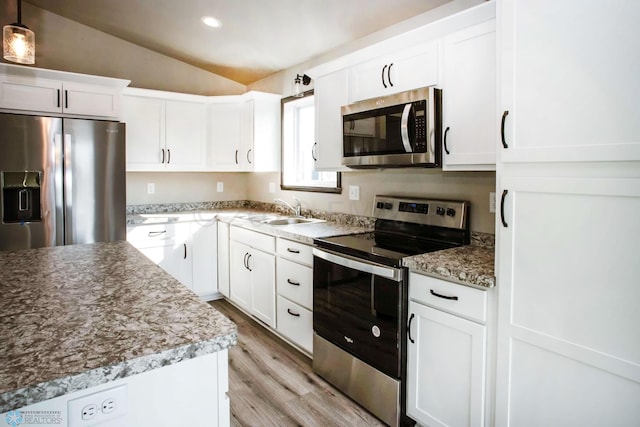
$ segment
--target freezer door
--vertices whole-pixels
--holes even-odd
[[[63,245],[62,164],[62,141],[61,137],[62,119],[56,118],[0,113],[0,250],[14,250]]]
[[[99,121],[79,119],[64,119],[63,126],[64,131],[65,171],[64,201],[65,207],[65,244],[76,244],[124,240],[126,236],[126,197],[125,174],[125,125],[117,122]]]

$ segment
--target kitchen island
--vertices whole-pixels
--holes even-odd
[[[0,320],[0,413],[19,409],[24,412],[44,410],[57,412],[63,425],[86,425],[72,423],[84,409],[82,396],[122,385],[128,388],[128,397],[114,413],[128,407],[128,412],[113,425],[175,425],[169,418],[179,412],[188,418],[190,410],[194,419],[201,419],[200,411],[206,412],[207,421],[189,425],[227,424],[229,416],[227,396],[227,348],[237,342],[237,328],[231,321],[205,303],[125,241],[27,250],[0,252],[0,294],[3,298]],[[96,422],[110,419],[100,409],[103,397],[98,393]],[[77,404],[70,403],[77,398],[82,407],[76,411]]]

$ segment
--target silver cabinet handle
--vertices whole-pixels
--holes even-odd
[[[162,234],[166,233],[166,230],[162,230],[164,231],[152,231],[148,232],[148,237],[156,237]]]

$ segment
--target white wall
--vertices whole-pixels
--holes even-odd
[[[216,201],[247,200],[248,180],[248,173],[203,173],[191,172],[187,173],[175,172],[128,172],[126,177],[127,181],[127,205],[199,202]],[[155,183],[155,194],[147,194],[147,183]],[[216,182],[222,182],[224,191],[217,193]]]

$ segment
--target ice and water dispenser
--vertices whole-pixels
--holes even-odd
[[[12,172],[2,171],[0,176],[1,180],[3,200],[2,213],[2,219],[3,223],[11,223],[36,222],[41,221],[41,171],[28,171]]]

